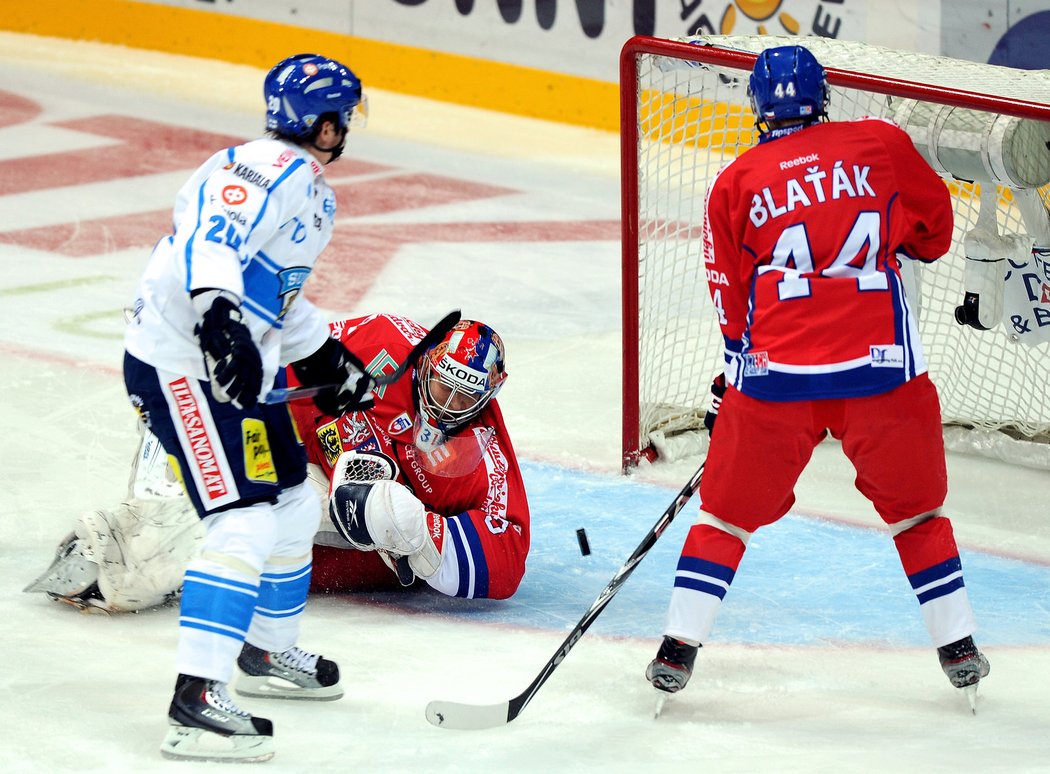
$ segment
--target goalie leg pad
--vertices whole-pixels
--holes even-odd
[[[140,499],[135,498],[104,514],[113,538],[107,547],[100,564],[99,587],[111,610],[130,612],[163,604],[177,598],[187,564],[196,556],[205,533],[204,527],[188,497],[181,495],[175,497]]]
[[[350,543],[360,550],[381,550],[396,556],[408,557],[411,566],[416,575],[426,578],[434,574],[439,566],[444,534],[444,520],[442,516],[428,512],[421,502],[403,485],[390,481],[378,481],[370,483],[349,483],[338,486],[333,493],[330,514],[335,526]]]

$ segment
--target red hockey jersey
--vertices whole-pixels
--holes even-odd
[[[775,401],[837,398],[878,394],[892,389],[927,370],[916,322],[903,290],[897,256],[928,262],[946,254],[952,241],[953,211],[946,185],[919,154],[907,134],[895,124],[877,118],[854,121],[816,124],[758,144],[721,169],[708,190],[704,228],[704,252],[707,281],[725,340],[727,380],[748,396]]]
[[[453,460],[422,460],[412,441],[414,413],[414,372],[394,383],[377,389],[374,407],[365,412],[349,412],[338,418],[323,415],[310,400],[291,403],[292,412],[310,461],[322,467],[330,479],[335,461],[343,451],[354,449],[385,454],[398,468],[397,480],[408,487],[429,511],[446,517],[442,566],[428,582],[444,594],[474,598],[507,598],[515,592],[523,575],[530,544],[530,519],[527,498],[520,470],[497,401],[490,401],[476,420],[456,437],[472,435],[487,440],[479,463],[460,475]],[[406,317],[378,315],[332,323],[332,334],[356,354],[374,375],[392,372],[427,331]],[[366,566],[378,567],[378,554],[316,547],[315,570],[326,588],[374,586],[374,578],[346,578],[347,573],[323,565],[341,561],[343,571]],[[393,572],[383,567],[384,578],[393,579]],[[342,582],[333,581],[333,573],[340,575]],[[296,383],[289,368],[289,383]]]

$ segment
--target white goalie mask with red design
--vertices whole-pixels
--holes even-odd
[[[425,455],[434,452],[473,421],[499,391],[506,377],[504,344],[498,334],[485,324],[471,320],[461,320],[442,341],[422,356],[416,380],[417,415],[414,428],[414,442],[417,449]]]

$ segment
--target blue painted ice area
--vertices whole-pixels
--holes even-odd
[[[903,573],[891,537],[872,513],[872,530],[791,514],[754,535],[717,620],[712,639],[720,642],[786,644],[870,643],[889,646],[925,646],[929,644],[917,602]],[[448,599],[427,589],[417,593],[395,593],[397,605],[429,614],[569,632],[673,500],[677,491],[620,477],[591,474],[547,464],[524,462],[522,467],[532,512],[532,546],[525,577],[515,597],[503,601]],[[1050,644],[1050,567],[973,551],[961,552],[968,592],[978,618],[980,644]],[[694,496],[590,629],[607,636],[660,637],[681,544],[700,507]],[[582,557],[576,535],[576,529],[585,528],[592,554]],[[379,594],[376,601],[393,601],[395,597]]]

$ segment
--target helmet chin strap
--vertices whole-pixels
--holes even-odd
[[[348,134],[348,129],[344,127],[341,131],[341,140],[335,145],[327,148],[318,145],[315,138],[310,141],[310,146],[319,151],[331,154],[331,156],[325,164],[330,164],[339,158],[344,151]]]

